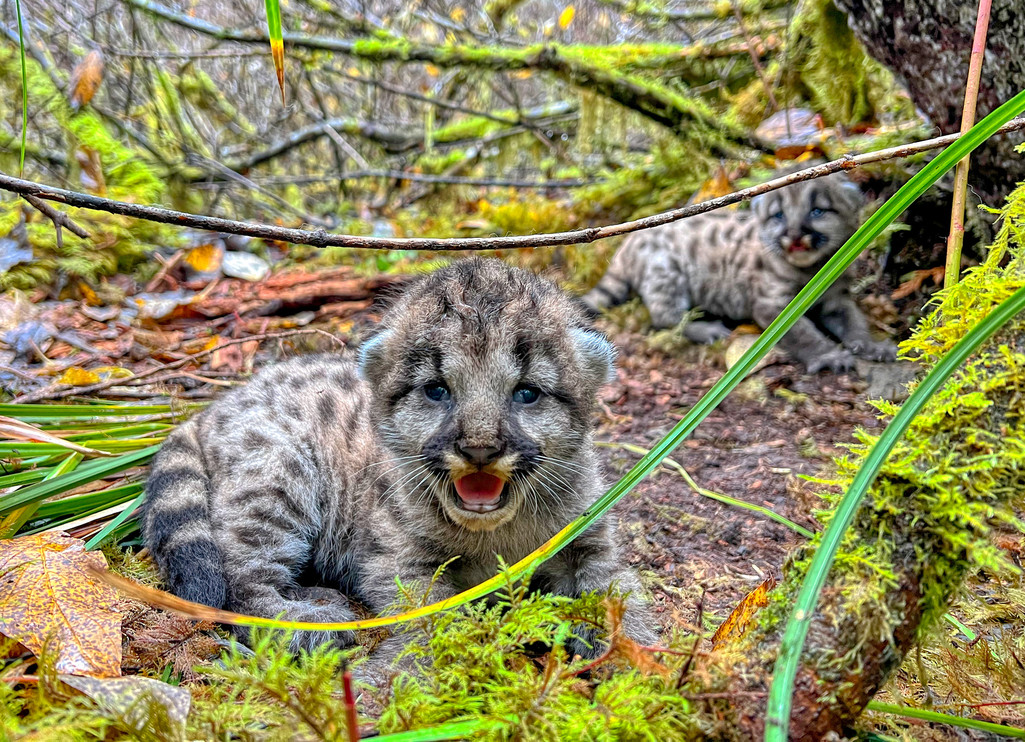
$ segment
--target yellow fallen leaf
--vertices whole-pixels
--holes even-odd
[[[58,380],[58,383],[74,386],[88,386],[100,382],[101,378],[98,374],[92,371],[86,370],[76,366],[72,366],[65,370]]]
[[[95,374],[99,375],[101,379],[116,378],[129,378],[134,376],[134,374],[131,370],[117,366],[103,366],[90,370]]]
[[[768,604],[768,593],[776,584],[775,578],[770,575],[756,588],[747,595],[741,601],[716,631],[712,637],[713,649],[718,649],[723,644],[732,642],[744,637],[757,611]]]
[[[566,30],[572,22],[575,16],[575,7],[572,5],[568,5],[563,9],[558,18],[558,25],[561,30]]]
[[[425,65],[426,72],[432,77],[437,77],[440,73],[440,69],[436,66],[429,63]]]
[[[218,270],[221,266],[223,259],[224,249],[219,245],[211,243],[197,246],[188,251],[185,257],[185,262],[196,271],[202,273],[206,273]]]
[[[96,579],[88,568],[103,569],[107,563],[100,552],[86,552],[83,541],[61,533],[49,532],[0,542],[0,633],[21,643],[38,656],[44,650],[55,655],[57,673],[102,677],[120,676],[121,654],[121,616],[113,607],[118,595],[112,588]]]
[[[466,15],[466,11],[461,7],[456,6],[450,13],[450,18],[457,23],[461,23],[465,19]]]
[[[693,203],[699,203],[730,194],[730,193],[735,192],[728,175],[721,163],[712,177],[704,182],[692,199]]]
[[[510,74],[513,78],[522,80],[529,79],[533,75],[533,71],[528,69],[519,70]]]

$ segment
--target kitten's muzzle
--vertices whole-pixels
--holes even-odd
[[[481,447],[466,445],[462,442],[456,442],[456,450],[459,455],[468,462],[482,468],[498,459],[505,452],[505,446],[504,442],[494,445]]]

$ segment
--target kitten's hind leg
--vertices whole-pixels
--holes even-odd
[[[726,339],[730,336],[731,332],[720,320],[694,320],[685,323],[683,329],[683,335],[692,342],[700,344],[711,344],[717,341]]]
[[[637,291],[648,310],[651,318],[652,327],[656,329],[669,329],[677,326],[691,307],[690,297],[684,277],[676,266],[664,260],[649,265]]]
[[[251,452],[232,473],[229,480],[221,483],[213,503],[219,507],[215,514],[220,523],[218,534],[224,560],[224,569],[228,590],[226,606],[229,610],[270,618],[283,614],[286,620],[322,623],[350,621],[354,617],[346,600],[339,591],[325,587],[300,586],[298,580],[312,560],[311,524],[319,522],[319,486],[312,466],[304,466],[301,452],[282,450]],[[352,632],[307,630],[294,633],[291,642],[292,651],[312,648],[326,641],[344,645],[355,642]]]

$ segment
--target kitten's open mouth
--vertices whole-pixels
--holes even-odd
[[[478,513],[486,513],[499,509],[503,504],[503,495],[506,482],[500,477],[484,472],[475,472],[455,480],[454,483],[460,506],[465,510]]]

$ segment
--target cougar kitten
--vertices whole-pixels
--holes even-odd
[[[240,612],[306,621],[333,622],[353,619],[347,598],[356,598],[380,613],[396,600],[395,576],[425,588],[439,566],[454,559],[432,591],[432,599],[446,598],[495,574],[498,554],[511,563],[527,555],[595,501],[603,489],[593,445],[591,417],[598,389],[611,378],[615,352],[607,339],[591,327],[583,307],[546,280],[494,260],[471,259],[418,279],[386,314],[378,333],[362,346],[358,365],[343,356],[299,357],[264,370],[246,386],[227,395],[172,433],[157,456],[149,479],[143,521],[145,539],[172,591],[183,598]],[[640,640],[653,640],[639,597],[640,584],[615,547],[610,524],[603,521],[538,569],[532,587],[567,597],[614,587],[631,592],[627,630]],[[293,648],[309,648],[328,640],[351,643],[352,636],[303,631],[293,638]]]
[[[634,292],[644,300],[656,328],[676,327],[688,310],[699,307],[710,318],[686,323],[683,332],[692,341],[707,344],[730,334],[721,320],[753,321],[764,329],[856,230],[863,197],[858,187],[840,173],[825,178],[799,183],[754,198],[750,212],[713,212],[629,235],[614,257],[605,276],[582,300],[595,312],[623,302]],[[800,319],[781,341],[781,346],[813,373],[825,368],[840,371],[852,368],[855,354],[874,360],[894,360],[896,347],[888,341],[875,341],[869,333],[867,320],[849,294],[850,276],[839,278],[809,313]]]

